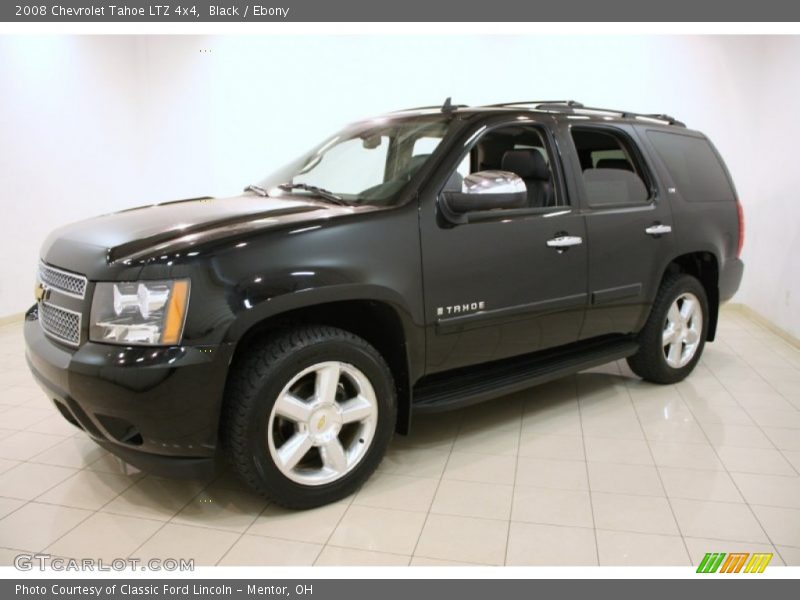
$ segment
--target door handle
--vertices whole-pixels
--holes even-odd
[[[581,245],[583,241],[581,237],[575,236],[563,235],[547,240],[546,245],[552,248],[568,248],[574,246]]]
[[[672,230],[671,226],[659,223],[656,223],[646,228],[645,231],[646,234],[654,236],[658,236],[666,234],[671,232]]]

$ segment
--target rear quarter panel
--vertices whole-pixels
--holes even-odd
[[[690,136],[711,142],[704,135],[696,131],[685,129],[650,127],[637,127],[637,133],[641,147],[648,155],[657,175],[667,189],[667,198],[671,205],[674,224],[673,230],[676,242],[676,256],[694,252],[710,252],[716,257],[720,272],[724,269],[728,261],[735,260],[739,233],[735,188],[725,165],[715,148],[711,146],[728,178],[731,188],[730,197],[723,200],[690,201],[685,198],[647,134],[648,131],[663,131],[673,134]]]

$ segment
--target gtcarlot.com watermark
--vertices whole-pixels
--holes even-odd
[[[14,559],[14,567],[21,571],[41,570],[82,572],[87,571],[107,572],[132,570],[137,571],[151,571],[176,572],[194,571],[194,559],[174,558],[150,558],[145,560],[136,558],[115,558],[111,559],[89,558],[83,558],[79,559],[56,557],[46,554],[23,554],[17,555]]]

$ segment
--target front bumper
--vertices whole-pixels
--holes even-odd
[[[35,307],[27,313],[24,328],[27,362],[36,380],[66,419],[85,431],[103,447],[139,469],[171,476],[200,476],[213,471],[215,466],[219,418],[227,371],[233,349],[229,343],[216,346],[133,347],[86,342],[76,349],[63,346],[42,332]]]

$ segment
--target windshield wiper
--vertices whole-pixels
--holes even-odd
[[[286,191],[301,190],[309,192],[320,198],[334,204],[345,206],[350,204],[345,200],[331,191],[315,186],[303,183],[284,183],[277,186],[279,189]]]
[[[261,196],[266,197],[268,196],[268,191],[264,188],[258,185],[252,184],[246,186],[243,191],[252,191]]]

